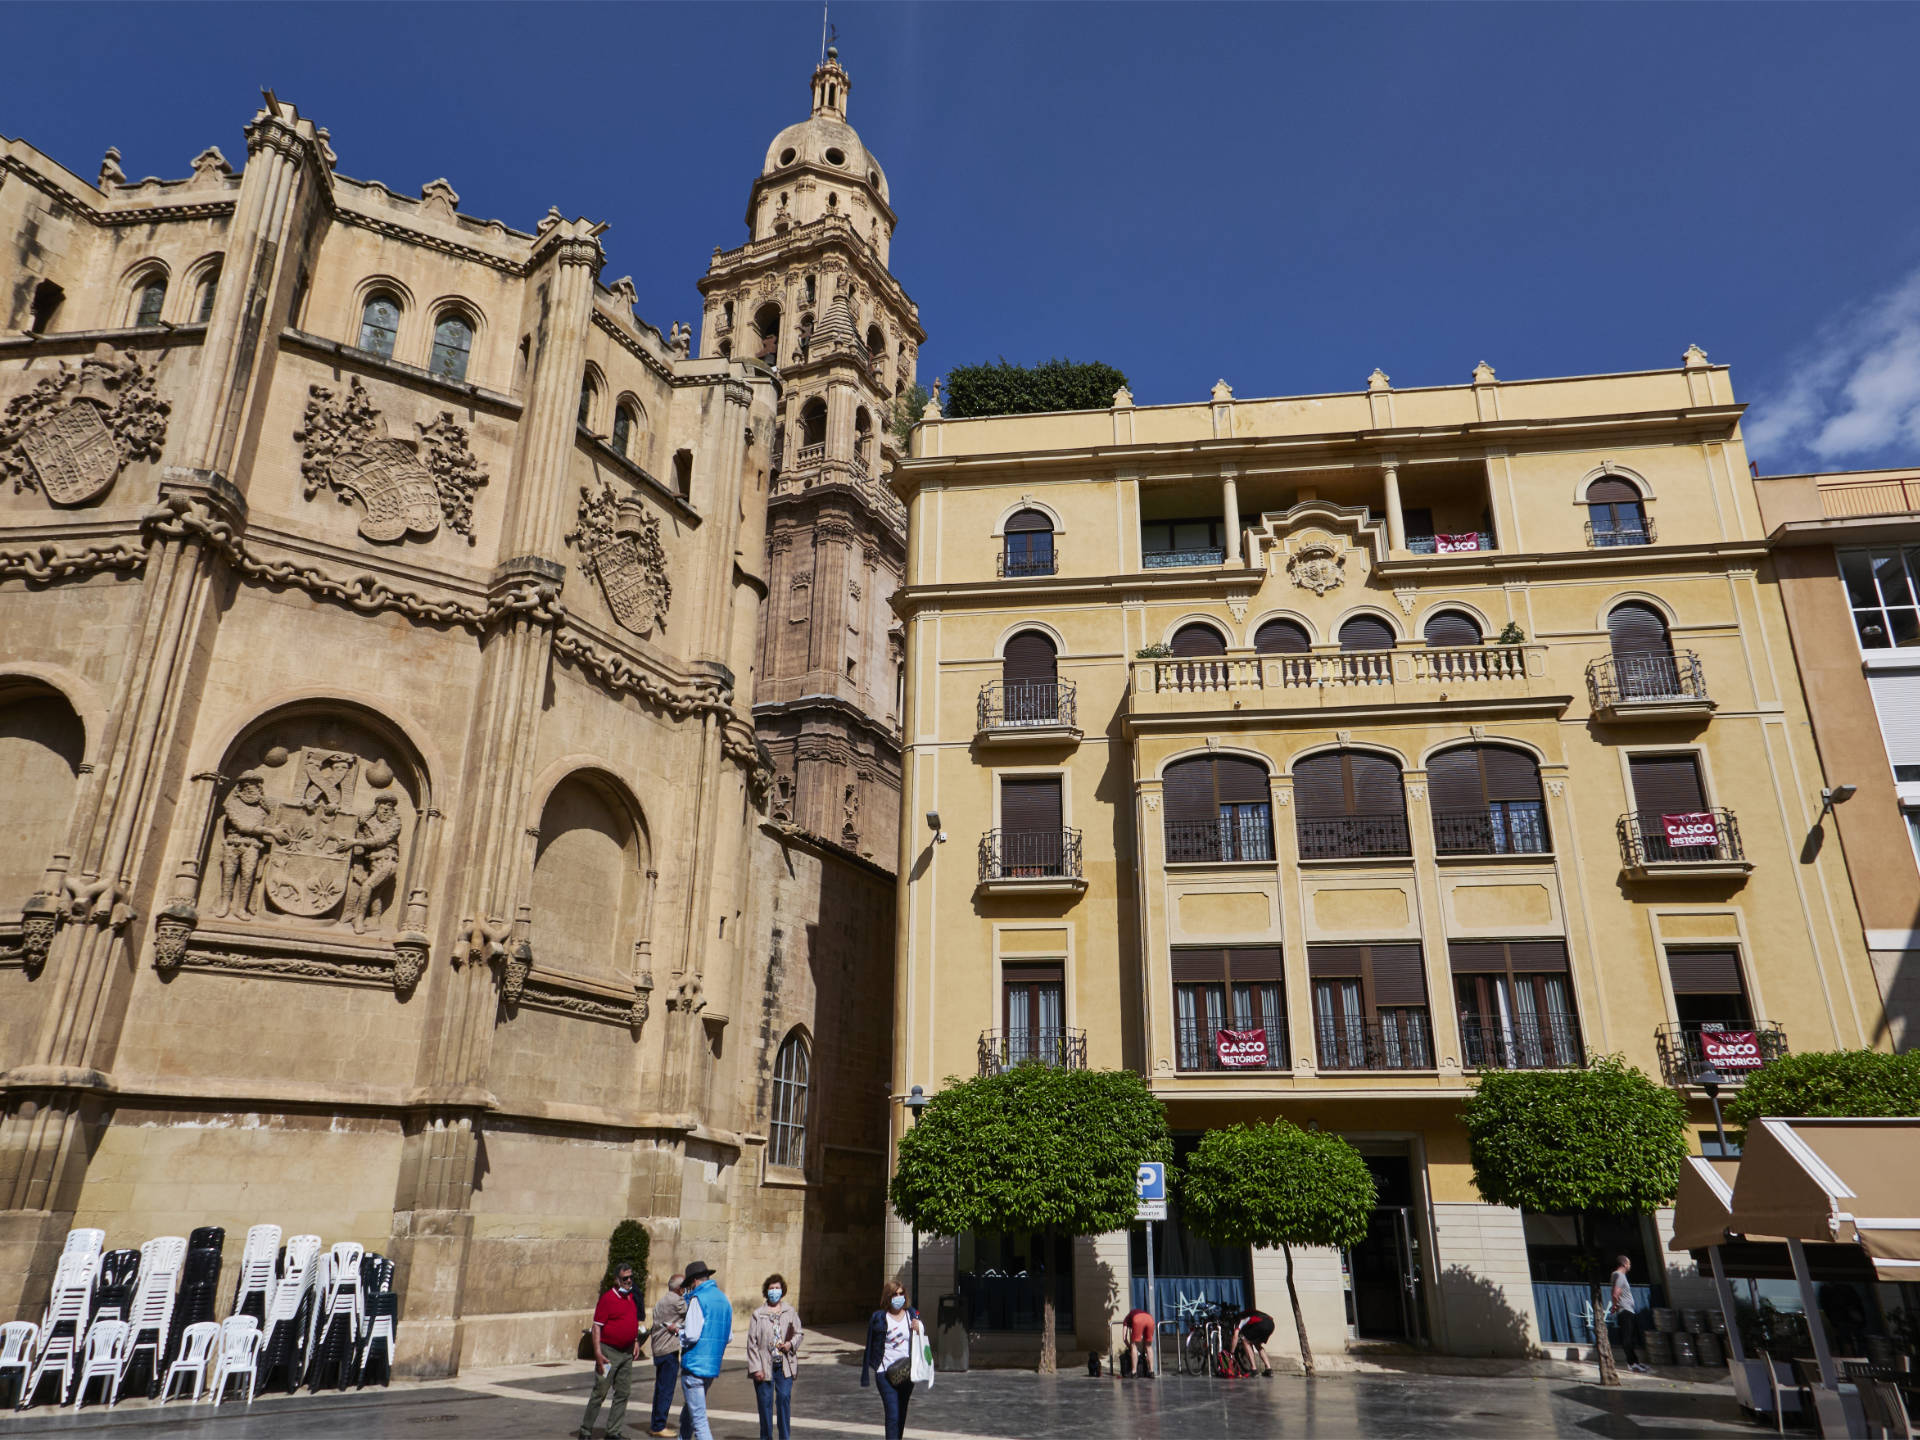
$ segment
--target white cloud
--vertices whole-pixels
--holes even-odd
[[[1920,269],[1891,290],[1847,312],[1825,327],[1812,346],[1795,359],[1792,376],[1782,389],[1762,397],[1751,409],[1745,429],[1749,447],[1767,470],[1836,465],[1909,465],[1920,461]]]

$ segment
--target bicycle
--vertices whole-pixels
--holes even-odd
[[[1239,1309],[1218,1303],[1203,1303],[1192,1306],[1183,1316],[1188,1325],[1181,1343],[1181,1372],[1223,1378],[1243,1378],[1253,1373],[1251,1367],[1241,1361],[1233,1346],[1234,1329],[1242,1313]]]

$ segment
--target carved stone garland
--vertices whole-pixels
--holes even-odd
[[[103,343],[73,368],[62,362],[58,370],[9,402],[0,417],[0,473],[10,479],[16,493],[37,488],[54,506],[79,506],[104,494],[127,463],[160,457],[170,405],[157,397],[153,376],[131,352],[118,354]]]
[[[304,497],[311,500],[322,487],[331,488],[343,504],[357,499],[364,511],[358,532],[369,541],[385,543],[435,535],[442,521],[473,544],[472,513],[476,490],[489,480],[468,446],[468,432],[445,410],[430,425],[415,427],[419,434],[414,442],[390,438],[380,411],[374,407],[358,377],[351,377],[347,395],[337,398],[329,387],[311,384],[303,425],[292,437],[303,444]]]
[[[625,629],[645,637],[663,622],[671,601],[672,589],[656,517],[648,515],[636,496],[617,498],[609,486],[581,488],[576,527],[563,538],[579,551],[593,573],[616,621]]]

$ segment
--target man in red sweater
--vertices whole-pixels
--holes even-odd
[[[605,1440],[625,1440],[623,1425],[630,1394],[633,1367],[639,1336],[639,1314],[633,1291],[633,1272],[631,1266],[623,1263],[616,1268],[614,1286],[601,1296],[590,1324],[595,1358],[596,1381],[577,1434],[580,1440],[592,1440],[592,1429],[599,1410],[611,1388],[612,1399]]]

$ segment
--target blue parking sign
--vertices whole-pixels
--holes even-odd
[[[1136,1181],[1137,1198],[1141,1200],[1166,1200],[1165,1166],[1163,1162],[1144,1162],[1138,1165]]]

